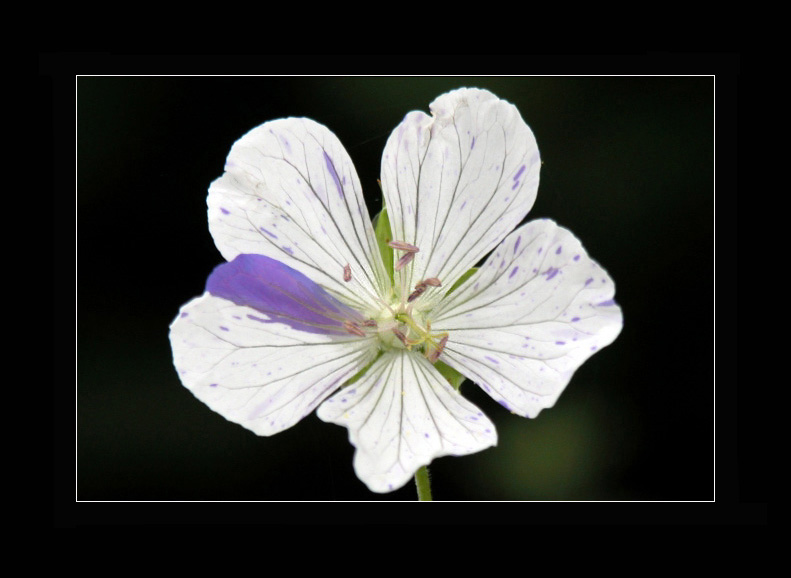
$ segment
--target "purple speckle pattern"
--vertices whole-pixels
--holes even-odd
[[[325,151],[324,154],[325,163],[328,170],[329,171],[340,197],[343,198],[343,189],[340,180],[336,171],[332,160]]]
[[[275,260],[262,255],[241,254],[230,262],[217,266],[207,280],[206,291],[215,296],[229,300],[238,305],[250,307],[266,315],[267,319],[247,315],[250,319],[267,323],[276,322],[284,323],[296,329],[314,333],[342,335],[349,336],[343,325],[345,320],[363,322],[362,315],[336,300],[321,287],[299,272]]]

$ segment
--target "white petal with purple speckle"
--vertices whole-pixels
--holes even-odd
[[[418,468],[443,455],[467,455],[497,444],[496,428],[481,411],[458,393],[424,357],[404,351],[384,353],[362,378],[323,403],[316,413],[323,420],[348,427],[351,442],[356,448],[354,463],[356,474],[374,492],[387,492],[400,487],[412,478]]]
[[[577,368],[597,350],[611,343],[623,327],[621,309],[613,302],[614,284],[607,273],[589,257],[573,234],[549,220],[535,220],[517,229],[492,253],[481,268],[431,313],[432,326],[439,331],[448,331],[450,335],[442,360],[475,382],[497,401],[518,414],[533,417],[542,409],[553,405]]]
[[[379,307],[375,297],[383,292],[388,283],[356,171],[346,151],[335,135],[325,127],[308,119],[290,118],[266,123],[250,131],[234,144],[226,162],[225,174],[211,185],[208,198],[210,231],[220,252],[228,262],[240,254],[258,254],[273,258],[306,275],[329,291],[361,309]],[[348,282],[344,280],[346,265],[352,277]]]
[[[205,294],[185,305],[171,326],[170,338],[175,364],[182,382],[199,399],[227,419],[243,426],[262,436],[272,435],[290,427],[312,412],[324,399],[373,359],[377,350],[375,340],[336,336],[300,331],[285,324],[268,322],[264,314],[249,307],[239,306],[219,297]]]
[[[439,96],[430,106],[433,116],[418,112],[409,113],[392,134],[386,145],[382,162],[382,184],[394,238],[414,244],[421,249],[405,272],[407,287],[424,278],[437,277],[447,288],[490,251],[523,219],[535,201],[541,161],[535,138],[515,107],[485,90],[461,89]]]

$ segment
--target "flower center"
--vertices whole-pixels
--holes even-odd
[[[401,304],[396,304],[396,308],[390,308],[386,309],[377,324],[378,335],[383,346],[389,349],[405,349],[422,353],[433,363],[437,361],[443,350],[448,338],[448,332],[432,332],[430,321],[425,319],[420,311],[412,309],[411,305],[405,307]]]

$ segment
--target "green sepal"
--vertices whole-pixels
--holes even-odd
[[[465,376],[441,361],[437,361],[434,366],[442,376],[446,378],[451,385],[458,391],[461,385],[465,381]]]
[[[386,207],[383,206],[382,210],[373,218],[373,224],[375,235],[382,259],[390,280],[391,285],[393,283],[394,271],[394,262],[393,249],[387,244],[391,239],[391,232],[389,219]]]
[[[474,267],[464,273],[453,285],[447,293],[446,295],[450,295],[454,291],[472,276],[476,272],[478,271],[479,267]]]

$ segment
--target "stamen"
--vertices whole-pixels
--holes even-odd
[[[366,335],[363,330],[358,327],[354,322],[346,320],[343,324],[345,329],[350,333],[361,337],[365,337]]]
[[[446,344],[448,340],[448,335],[447,333],[443,335],[440,341],[436,346],[436,348],[426,355],[427,358],[432,364],[436,362],[444,350]]]
[[[428,278],[421,282],[421,284],[430,285],[428,286],[436,287],[440,287],[441,283],[439,279],[435,277],[431,278]]]
[[[405,346],[409,348],[411,345],[408,341],[406,337],[399,329],[394,327],[392,331],[396,336]]]
[[[395,272],[400,270],[414,259],[415,252],[408,252],[400,258],[394,267]]]
[[[402,250],[414,253],[419,252],[419,248],[416,246],[406,242],[392,240],[387,243],[392,249]]]
[[[419,297],[426,290],[427,286],[419,283],[416,287],[415,291],[410,294],[407,300],[410,303]]]
[[[377,323],[376,320],[372,319],[368,319],[363,322],[362,325],[366,327],[377,327]]]
[[[346,264],[344,267],[344,271],[343,278],[345,282],[347,282],[351,281],[352,277],[351,269],[350,264]]]

